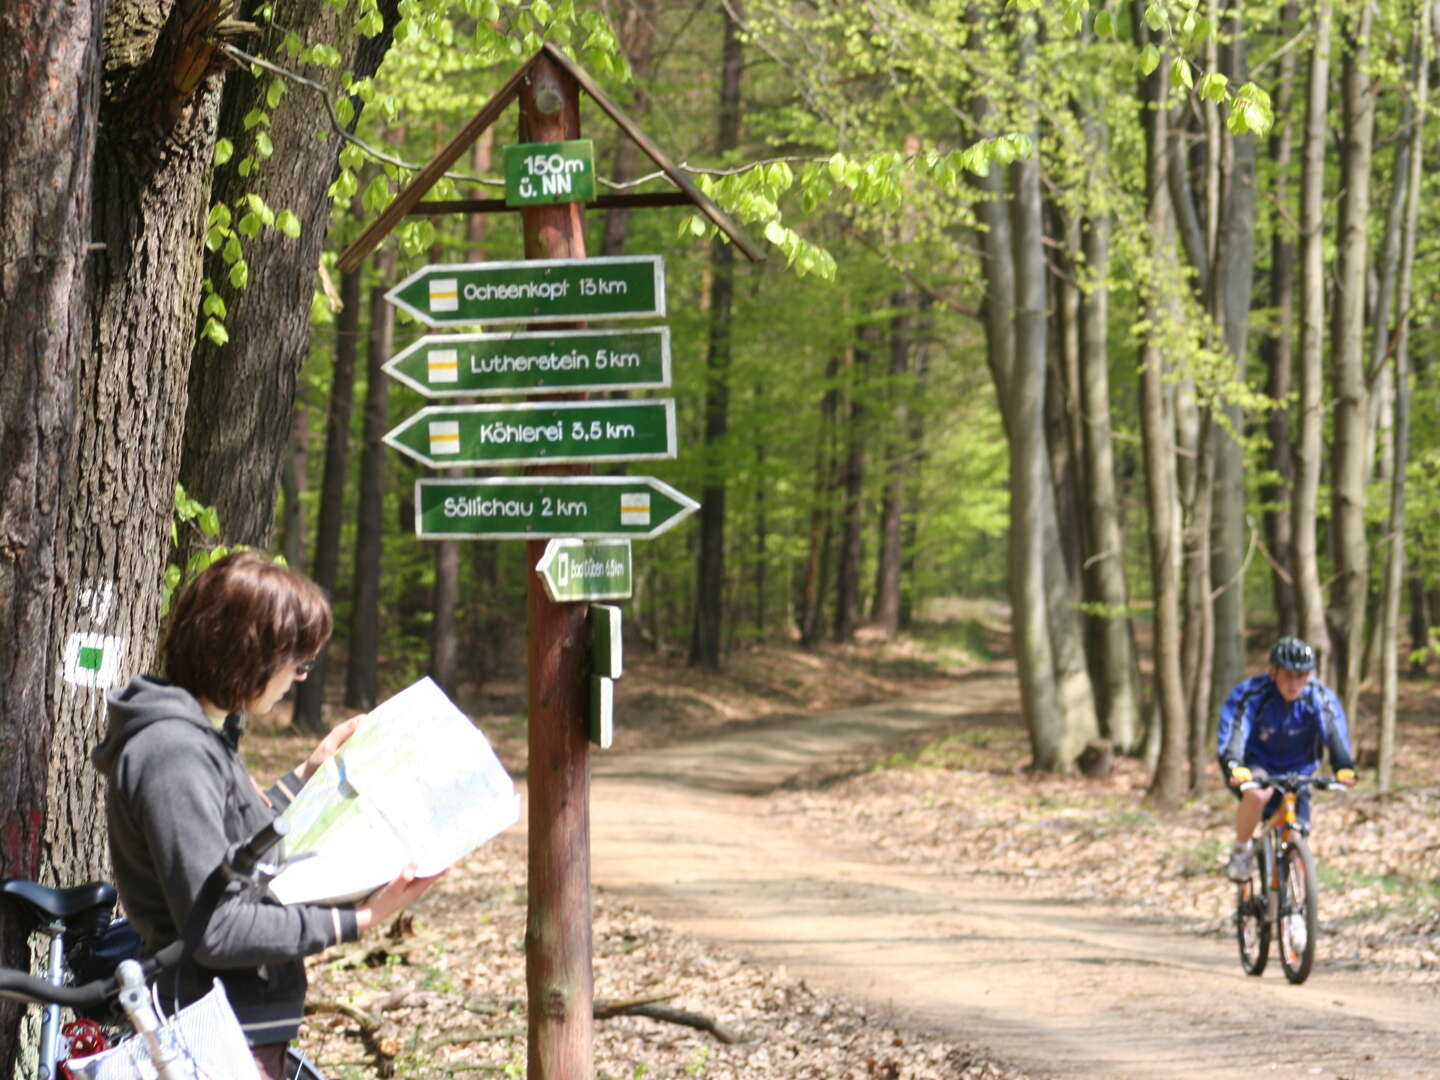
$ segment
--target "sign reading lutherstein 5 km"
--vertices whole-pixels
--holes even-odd
[[[665,315],[663,257],[656,255],[587,258],[431,265],[418,270],[386,293],[386,299],[427,325],[439,327],[480,323],[538,323],[589,319],[653,317]]]
[[[425,335],[391,359],[383,368],[389,375],[431,398],[461,395],[501,395],[555,389],[570,391],[635,389],[670,386],[671,377],[670,328],[662,327],[568,331],[449,334]]]
[[[426,407],[385,435],[384,442],[423,463],[434,467],[669,459],[675,457],[677,445],[673,399],[547,402]]]

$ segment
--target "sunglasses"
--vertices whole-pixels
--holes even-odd
[[[318,658],[312,658],[308,660],[294,665],[295,676],[306,676],[312,672],[318,663]]]

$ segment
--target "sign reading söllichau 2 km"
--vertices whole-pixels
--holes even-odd
[[[437,327],[481,323],[539,323],[588,319],[653,317],[665,315],[663,259],[657,255],[430,265],[415,272],[389,291],[385,299],[428,325]]]

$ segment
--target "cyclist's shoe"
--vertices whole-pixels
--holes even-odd
[[[1243,845],[1239,844],[1234,845],[1227,866],[1227,875],[1230,880],[1240,882],[1247,880],[1250,876],[1253,868],[1253,846],[1248,843]]]

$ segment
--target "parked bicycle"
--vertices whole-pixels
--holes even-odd
[[[47,936],[45,968],[37,975],[0,967],[0,996],[44,1006],[37,1057],[36,1080],[60,1080],[69,1075],[65,1061],[105,1050],[126,1036],[139,1034],[159,1080],[198,1080],[199,1074],[182,1049],[159,1037],[161,1022],[153,1006],[149,987],[161,976],[174,970],[200,939],[227,885],[236,879],[255,884],[268,880],[277,869],[261,861],[285,833],[285,823],[278,819],[244,843],[235,845],[211,874],[198,895],[181,938],[147,958],[138,958],[139,938],[121,922],[111,921],[117,892],[112,884],[99,881],[60,890],[17,878],[0,882],[0,897],[19,905],[35,928]],[[326,1080],[297,1049],[287,1050],[286,1075],[292,1080]],[[77,1018],[61,1027],[61,1009],[73,1009]]]
[[[1242,783],[1241,790],[1263,787],[1277,788],[1282,794],[1281,806],[1262,827],[1249,879],[1238,883],[1235,921],[1241,964],[1247,975],[1260,976],[1268,964],[1272,930],[1278,941],[1280,961],[1288,981],[1297,985],[1306,981],[1313,965],[1318,929],[1318,884],[1314,858],[1307,840],[1308,827],[1297,823],[1297,801],[1299,792],[1308,786],[1318,790],[1344,789],[1339,781],[1314,775],[1284,774]]]

